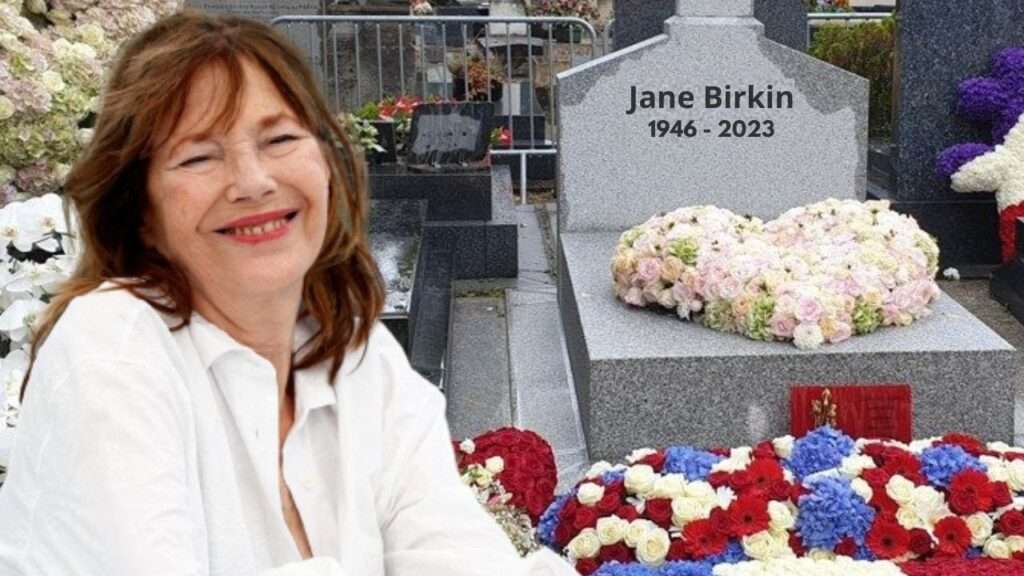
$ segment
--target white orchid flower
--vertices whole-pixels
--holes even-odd
[[[12,302],[0,316],[0,332],[5,333],[14,343],[20,343],[26,339],[35,320],[46,306],[45,302],[35,299],[17,299]]]

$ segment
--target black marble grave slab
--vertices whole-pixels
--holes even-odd
[[[372,166],[369,173],[370,194],[373,198],[428,199],[427,221],[474,220],[490,220],[492,211],[491,176],[490,168],[461,172],[417,172],[408,170],[403,164]]]
[[[990,291],[995,299],[1005,305],[1020,322],[1024,323],[1024,219],[1018,219],[1016,235],[1017,251],[1017,259],[1001,267],[993,274],[990,286]]]

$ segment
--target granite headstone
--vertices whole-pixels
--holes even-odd
[[[214,13],[229,13],[269,23],[276,17],[288,15],[294,16],[322,14],[324,0],[188,0],[186,4],[188,7]],[[309,65],[322,81],[322,48],[318,31],[314,27],[303,25],[295,25],[283,28],[290,40],[307,55]]]
[[[559,307],[590,459],[617,459],[637,446],[749,444],[788,432],[789,398],[793,385],[909,385],[912,390],[914,437],[937,435],[952,429],[1009,441],[1013,432],[1013,387],[1021,366],[1013,348],[949,297],[940,297],[930,317],[907,328],[889,329],[808,352],[783,343],[759,342],[681,321],[673,315],[636,310],[615,299],[608,264],[622,231],[657,213],[687,205],[707,203],[771,219],[787,209],[827,197],[864,198],[866,172],[868,85],[863,79],[764,38],[762,24],[753,18],[753,0],[678,0],[678,15],[667,22],[666,33],[559,75],[557,84],[559,113]]]
[[[769,219],[786,209],[828,197],[865,198],[868,81],[764,37],[764,25],[753,18],[753,0],[680,0],[680,15],[667,20],[668,35],[656,37],[559,75],[557,85],[559,108],[559,211],[561,230],[626,229],[656,213],[686,205],[709,203]],[[736,14],[727,18],[708,17],[720,14]]]
[[[877,156],[887,166],[871,191],[872,196],[893,199],[895,209],[915,216],[924,228],[937,237],[943,254],[943,266],[954,266],[968,272],[977,268],[982,275],[999,262],[996,204],[991,194],[956,194],[935,173],[935,159],[943,149],[960,142],[985,142],[989,136],[956,114],[957,86],[964,79],[989,73],[992,55],[1004,48],[1024,45],[1024,4],[1018,0],[990,0],[967,2],[955,0],[901,0],[897,6],[896,75],[892,148]]]
[[[616,49],[621,49],[664,32],[664,22],[675,13],[675,0],[615,0],[614,12],[615,16],[614,31]],[[802,0],[754,0],[754,17],[765,24],[765,37],[798,50],[806,50],[807,20],[806,9]]]

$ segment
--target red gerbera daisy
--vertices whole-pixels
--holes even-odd
[[[891,559],[899,557],[907,553],[910,542],[910,532],[897,523],[889,521],[877,521],[867,534],[867,545],[872,552],[881,559]]]
[[[767,508],[767,502],[760,498],[752,496],[743,496],[733,502],[729,508],[729,512],[732,535],[739,537],[751,535],[769,528],[770,518]]]
[[[936,553],[941,556],[948,556],[959,557],[963,555],[971,543],[972,535],[970,529],[960,517],[951,516],[942,519],[935,525],[934,532],[938,542]]]
[[[980,511],[987,512],[993,508],[992,491],[987,475],[977,470],[968,469],[955,474],[950,482],[949,492],[951,509],[958,514],[965,515],[970,515]]]
[[[934,543],[930,534],[925,530],[920,528],[910,529],[909,546],[910,551],[919,557],[922,557],[930,554],[934,547]]]
[[[726,535],[716,530],[709,520],[696,520],[686,524],[682,534],[687,554],[698,560],[724,552],[728,543],[728,539]]]
[[[751,489],[759,491],[764,494],[771,492],[773,486],[778,482],[784,482],[784,473],[782,467],[777,461],[768,459],[756,459],[750,464],[746,470],[750,480]]]

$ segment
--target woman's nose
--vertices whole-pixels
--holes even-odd
[[[274,192],[276,188],[276,183],[265,161],[256,150],[252,150],[236,151],[229,163],[233,182],[228,187],[228,199],[233,202],[247,199],[256,200]]]

